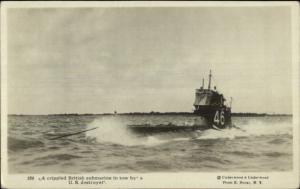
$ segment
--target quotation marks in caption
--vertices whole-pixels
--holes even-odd
[[[134,182],[143,180],[143,177],[139,176],[37,176],[28,176],[27,179],[28,181],[32,181],[47,182],[51,181],[52,182],[65,181],[70,185],[101,185],[108,184],[108,182],[121,181],[132,181]]]

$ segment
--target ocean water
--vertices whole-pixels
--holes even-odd
[[[145,172],[203,172],[226,171],[252,171],[257,172],[264,171],[292,171],[292,116],[238,117],[233,117],[232,121],[238,128],[227,129],[220,131],[211,129],[203,131],[178,131],[162,133],[149,133],[137,134],[126,128],[130,124],[155,126],[162,124],[167,124],[175,126],[194,126],[199,118],[192,115],[120,115],[116,116],[106,115],[75,115],[57,116],[52,115],[48,116],[8,116],[8,163],[9,173],[97,173],[106,172],[112,173]],[[97,129],[53,140],[50,140],[56,137],[93,128]]]

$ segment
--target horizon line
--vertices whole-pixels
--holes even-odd
[[[192,112],[160,112],[153,111],[149,112],[132,112],[114,113],[59,113],[41,114],[24,114],[20,113],[16,114],[16,113],[11,114],[7,114],[9,117],[9,115],[12,116],[42,116],[61,115],[132,115],[136,114],[137,115],[144,114],[148,114],[152,115],[154,114],[158,115],[171,114],[195,114]],[[276,116],[280,115],[291,116],[294,114],[290,113],[264,113],[246,112],[233,112],[230,114],[235,115],[263,115],[265,116],[272,115]]]

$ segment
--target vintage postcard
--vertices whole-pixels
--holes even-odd
[[[299,188],[299,4],[294,2],[123,2],[5,2],[1,4],[1,187],[6,188],[293,188]]]

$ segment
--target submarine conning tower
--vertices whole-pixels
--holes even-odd
[[[196,89],[195,96],[194,108],[194,113],[198,115],[202,116],[207,119],[208,123],[212,126],[216,126],[219,128],[224,128],[231,125],[231,107],[226,106],[224,102],[226,101],[226,100],[223,95],[216,90],[216,86],[212,91],[211,88],[211,79],[212,75],[210,70],[208,86],[206,90],[204,87],[204,78],[202,81],[202,86],[198,89]]]

